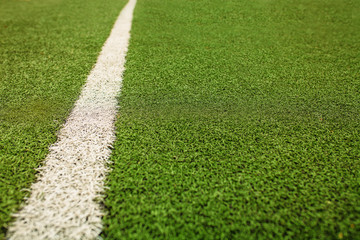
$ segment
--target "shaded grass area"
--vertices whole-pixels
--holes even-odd
[[[126,1],[102,1],[34,0],[28,1],[0,0],[0,124],[0,240],[4,237],[5,232],[11,218],[10,214],[17,210],[21,201],[29,193],[25,190],[35,179],[35,168],[39,167],[47,152],[48,146],[56,140],[56,132],[64,121],[79,93],[82,86],[96,59],[101,47],[108,36],[116,18]]]
[[[173,1],[147,0],[138,2],[134,18],[123,89],[120,98],[120,112],[117,123],[117,140],[112,155],[113,169],[109,177],[106,204],[109,212],[105,219],[104,238],[110,239],[355,239],[360,237],[360,181],[359,176],[360,140],[360,96],[359,17],[354,9],[358,1],[285,1],[234,1],[177,0]]]

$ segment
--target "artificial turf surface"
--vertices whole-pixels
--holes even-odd
[[[75,101],[86,78],[94,64],[104,42],[108,36],[115,20],[126,1],[122,0],[109,0],[105,1],[89,0],[31,0],[27,1],[7,0],[0,0],[0,239],[4,238],[7,227],[11,219],[10,214],[17,210],[21,201],[29,192],[24,190],[35,180],[35,169],[40,166],[47,153],[48,146],[56,140],[56,132],[64,121]]]
[[[276,1],[266,0],[211,0],[139,0],[135,12],[129,50],[117,124],[117,140],[113,150],[112,171],[107,182],[109,188],[105,204],[109,213],[104,217],[105,227],[102,236],[106,239],[360,239],[360,181],[359,177],[360,139],[360,42],[359,1],[327,0]]]

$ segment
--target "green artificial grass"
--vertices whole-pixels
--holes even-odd
[[[360,180],[359,176],[360,142],[360,29],[358,7],[359,1],[325,0],[278,1],[264,0],[247,1],[243,0],[171,0],[139,0],[135,12],[129,50],[117,124],[117,140],[112,154],[113,170],[109,175],[107,197],[105,203],[109,213],[104,217],[105,227],[102,236],[106,239],[360,239]]]
[[[27,1],[7,0],[0,0],[0,127],[0,239],[4,238],[7,227],[11,219],[10,214],[17,210],[21,201],[29,193],[23,189],[28,189],[35,178],[35,169],[40,166],[48,150],[48,146],[56,140],[56,132],[64,121],[72,107],[88,74],[94,64],[104,42],[108,36],[115,20],[126,1],[120,0],[97,1],[93,0],[31,0]]]

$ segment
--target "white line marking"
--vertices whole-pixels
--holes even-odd
[[[103,47],[96,64],[90,74],[79,98],[72,112],[58,135],[58,141],[50,147],[50,151],[45,160],[44,166],[39,169],[38,181],[31,186],[31,196],[26,200],[26,204],[19,213],[15,214],[16,220],[8,230],[8,239],[34,240],[47,239],[94,239],[101,233],[103,210],[99,204],[94,201],[102,199],[105,179],[108,170],[106,164],[111,153],[110,147],[115,139],[114,130],[114,125],[117,109],[117,97],[120,91],[131,26],[133,11],[137,0],[130,0],[120,14],[109,37]]]

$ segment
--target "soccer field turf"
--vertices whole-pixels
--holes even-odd
[[[120,111],[117,126],[117,140],[113,152],[113,170],[108,179],[109,190],[106,205],[109,211],[105,219],[106,226],[103,236],[113,239],[122,237],[140,239],[211,239],[215,238],[246,239],[331,239],[342,238],[353,239],[359,236],[360,213],[359,162],[360,153],[359,132],[360,97],[359,92],[359,26],[348,2],[340,1],[204,1],[170,1],[150,0],[139,1],[135,12],[123,88],[120,100]]]
[[[117,141],[113,148],[111,171],[107,181],[105,228],[102,237],[108,239],[352,239],[360,238],[360,140],[360,43],[359,1],[323,0],[310,1],[232,0],[226,1],[212,0],[138,0],[134,18],[117,123]],[[55,135],[77,96],[116,17],[125,1],[86,1],[34,0],[27,2],[1,0],[0,17],[0,210],[1,238],[5,233],[11,212],[15,211],[26,192],[21,190],[34,181],[34,168],[40,165],[46,154],[48,145],[55,141]]]

